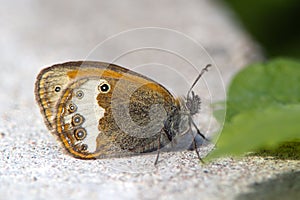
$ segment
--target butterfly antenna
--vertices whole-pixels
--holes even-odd
[[[187,93],[187,100],[191,99],[190,98],[190,93],[192,92],[193,94],[192,90],[202,76],[207,70],[208,72],[208,68],[211,67],[211,64],[207,64],[201,71],[197,78],[195,80],[190,88]],[[201,132],[196,125],[190,114],[189,115],[189,119],[190,117],[189,124],[190,122],[190,127],[193,126],[196,130],[198,135],[200,135],[204,140],[209,141]],[[202,159],[198,150],[198,146],[195,137],[193,139],[193,145],[197,155],[198,159],[203,163],[204,163],[203,159]],[[192,98],[194,98],[193,96]],[[193,95],[194,97],[194,94]]]
[[[198,76],[190,88],[187,94],[187,96],[188,98],[193,88],[197,83],[202,76],[205,72],[206,71],[208,71],[208,68],[212,66],[211,64],[207,64],[206,67],[203,68]]]

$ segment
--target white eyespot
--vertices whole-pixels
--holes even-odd
[[[111,88],[109,83],[105,80],[101,80],[99,86],[98,84],[98,89],[100,93],[108,93],[110,91],[110,87]]]
[[[85,129],[83,128],[79,128],[74,131],[74,135],[77,140],[83,140],[86,136],[87,134]]]
[[[75,104],[71,103],[70,103],[68,107],[68,111],[71,113],[73,113],[77,110],[77,106]]]
[[[59,92],[61,91],[61,86],[59,85],[57,85],[54,87],[54,91],[58,93]]]
[[[82,124],[84,121],[85,120],[84,117],[79,114],[75,114],[72,118],[72,123],[74,126],[78,126]]]
[[[88,145],[86,144],[82,144],[81,147],[81,151],[87,151],[88,147]]]
[[[76,93],[76,97],[79,99],[82,99],[84,96],[84,92],[82,90],[78,90]]]

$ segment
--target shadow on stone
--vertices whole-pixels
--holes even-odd
[[[293,200],[300,199],[300,171],[297,171],[279,175],[273,179],[271,179],[267,181],[259,183],[255,183],[249,187],[254,191],[248,193],[242,194],[238,195],[236,199],[237,200],[250,200],[254,199],[259,200],[261,199],[266,200],[272,199],[273,200]]]

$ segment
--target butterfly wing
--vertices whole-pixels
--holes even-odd
[[[76,157],[83,158],[98,158],[127,155],[152,151],[158,148],[158,140],[163,145],[167,144],[172,139],[163,133],[164,123],[167,119],[179,105],[172,95],[162,86],[152,80],[134,72],[118,66],[105,63],[95,62],[74,62],[54,66],[42,71],[38,78],[36,87],[37,99],[40,105],[42,112],[45,116],[46,122],[51,129],[55,128],[56,133],[62,142],[67,151]],[[58,84],[62,86],[62,90],[57,94],[54,86]]]
[[[54,65],[46,68],[41,71],[37,77],[35,85],[35,92],[36,100],[40,108],[42,115],[44,116],[45,122],[49,130],[53,131],[55,128],[55,124],[54,120],[55,116],[55,109],[57,102],[60,97],[62,92],[66,87],[70,83],[80,77],[84,72],[96,70],[100,68],[103,69],[107,68],[111,64],[99,62],[87,62],[79,61],[77,62],[70,62],[59,64]]]

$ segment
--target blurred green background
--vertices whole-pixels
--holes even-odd
[[[300,58],[300,0],[224,0],[233,10],[244,26],[263,47],[265,51],[266,57],[271,58],[281,56],[297,58]]]

